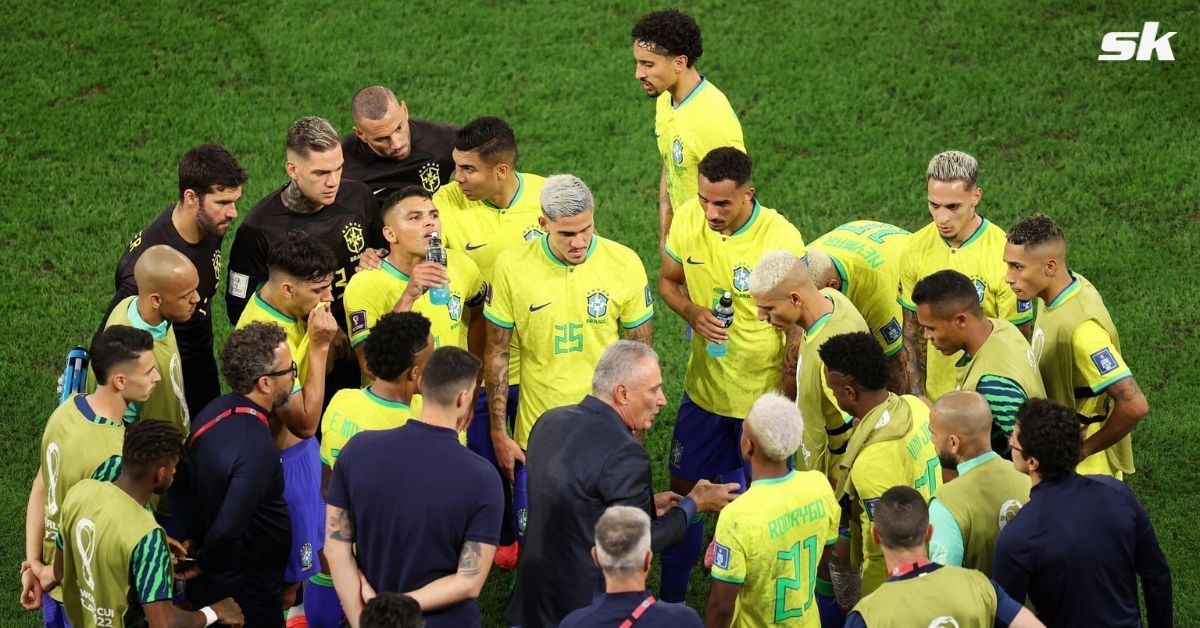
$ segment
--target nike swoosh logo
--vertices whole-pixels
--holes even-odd
[[[478,249],[488,245],[486,243],[474,245],[468,242],[465,246],[466,251],[470,251]]]
[[[546,307],[551,304],[548,302],[539,306],[535,306],[531,304],[529,307],[529,312],[535,312]]]
[[[685,261],[689,264],[696,265],[700,265],[704,263],[705,262],[699,261],[697,261],[693,260],[690,256]]]

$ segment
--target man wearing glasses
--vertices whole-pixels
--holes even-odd
[[[188,598],[197,609],[232,595],[245,614],[247,626],[282,626],[284,572],[292,552],[292,526],[284,496],[284,472],[273,434],[284,430],[278,411],[291,404],[298,369],[282,326],[255,321],[231,333],[220,355],[222,373],[233,391],[210,402],[193,421],[193,430],[185,442],[189,453],[170,492],[170,502],[183,529],[189,556],[175,566],[180,579],[191,579],[187,587]]]

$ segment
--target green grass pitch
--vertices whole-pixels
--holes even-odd
[[[653,139],[653,105],[634,80],[628,30],[649,5],[623,1],[585,3],[327,2],[117,2],[104,4],[19,2],[6,4],[0,23],[0,220],[3,338],[0,450],[10,469],[0,480],[0,625],[35,625],[39,619],[17,605],[23,515],[41,430],[53,406],[53,387],[66,349],[90,336],[111,293],[113,264],[130,237],[174,198],[177,159],[192,145],[212,140],[234,151],[250,174],[241,211],[283,181],[283,137],[290,122],[304,115],[324,115],[342,132],[350,131],[349,100],[356,88],[373,83],[392,84],[416,116],[461,123],[480,115],[502,115],[517,130],[523,170],[544,174],[572,171],[593,187],[602,232],[639,250],[654,276],[658,165]],[[1177,625],[1200,625],[1200,564],[1195,502],[1200,479],[1195,383],[1199,378],[1200,136],[1198,117],[1200,16],[1193,2],[1062,2],[722,3],[686,3],[705,31],[700,70],[726,93],[741,118],[761,201],[784,212],[809,240],[845,221],[869,217],[915,229],[926,223],[923,175],[929,157],[950,147],[973,153],[981,162],[982,213],[1003,227],[1037,210],[1051,214],[1067,229],[1071,266],[1087,275],[1102,291],[1123,336],[1124,352],[1149,400],[1152,414],[1134,433],[1138,472],[1129,482],[1149,512],[1174,573]],[[659,486],[666,488],[666,452],[685,367],[683,323],[660,302],[655,333],[671,400],[647,440]],[[1098,63],[1100,40],[1108,31],[1137,31],[1149,19],[1171,32],[1176,62]],[[481,598],[486,625],[498,625],[512,576],[496,572]],[[702,611],[709,585],[697,571],[689,601]]]

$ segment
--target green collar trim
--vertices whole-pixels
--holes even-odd
[[[557,265],[566,268],[571,266],[556,257],[548,243],[549,234],[542,236],[541,240],[542,248],[547,258]],[[589,260],[593,254],[597,246],[597,242],[600,237],[593,233],[584,261],[579,263],[581,264]]]
[[[758,217],[760,212],[760,205],[756,197],[753,201],[753,207],[751,216],[747,220],[737,231],[731,233],[730,237],[735,237],[744,233],[750,229]]]
[[[253,300],[255,304],[274,317],[286,323],[290,324],[295,323],[295,319],[292,318],[285,315],[267,302],[260,296],[260,291],[256,291],[253,296]]]
[[[985,230],[989,223],[987,219],[981,216],[981,222],[974,233],[960,245],[956,248],[961,249],[965,248],[971,243],[978,239]],[[949,248],[953,248],[945,238],[942,238],[944,244]]]
[[[784,475],[776,478],[758,479],[753,481],[752,486],[769,485],[784,482],[796,475],[796,470],[790,470]]]
[[[410,280],[410,277],[391,263],[388,259],[384,259],[382,265],[384,269],[388,274],[401,280],[407,284]]]
[[[412,410],[410,406],[402,402],[394,401],[383,398],[372,391],[370,386],[365,386],[363,390],[368,399],[384,407],[395,409]]]
[[[677,110],[681,108],[691,100],[707,86],[708,82],[706,78],[702,76],[699,84],[678,104],[672,106],[672,109]]]
[[[131,301],[127,309],[127,316],[134,327],[146,331],[151,334],[154,340],[160,341],[165,339],[169,330],[170,322],[164,319],[159,325],[150,325],[143,319],[137,308],[139,297],[135,296]]]
[[[1047,307],[1052,309],[1056,307],[1079,291],[1081,287],[1081,284],[1077,278],[1076,279],[1072,272],[1072,282],[1055,297],[1047,306]]]
[[[974,468],[990,460],[999,456],[995,451],[988,451],[968,460],[964,461],[956,466],[959,476],[964,475]]]
[[[822,316],[814,322],[812,326],[805,331],[806,337],[810,340],[818,335],[823,330],[824,326],[828,323],[832,316],[832,311]]]
[[[844,295],[849,293],[850,280],[849,276],[841,262],[835,257],[826,253],[833,265],[841,280],[841,286],[839,291]]]
[[[517,172],[515,174],[519,184],[516,192],[506,207],[502,208],[485,199],[482,204],[494,210],[502,210],[510,208],[516,205],[522,194],[524,189],[524,182],[521,173]]]

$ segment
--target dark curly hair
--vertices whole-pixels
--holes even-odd
[[[698,165],[699,174],[710,182],[714,183],[725,180],[733,180],[739,188],[746,185],[751,180],[752,162],[746,153],[732,146],[727,146],[714,149],[705,155]]]
[[[865,391],[873,391],[885,389],[888,381],[888,366],[883,350],[873,336],[867,332],[855,332],[832,336],[817,349],[820,357],[827,369],[853,377],[859,388]]]
[[[502,118],[487,116],[474,119],[461,128],[456,134],[455,149],[462,151],[477,151],[482,159],[490,165],[503,160],[515,165],[518,153],[515,135],[511,127]]]
[[[368,368],[376,377],[385,381],[392,381],[399,377],[413,365],[416,353],[427,346],[431,325],[430,321],[419,313],[413,312],[385,313],[371,329],[371,333],[364,342],[364,353]]]
[[[207,194],[214,191],[216,187],[235,188],[242,186],[248,179],[248,175],[234,156],[221,146],[214,144],[203,144],[190,149],[179,161],[178,176],[179,199],[182,200],[186,189],[194,190],[201,199]]]
[[[674,9],[670,9],[648,13],[636,23],[631,32],[633,40],[655,54],[666,56],[674,56],[683,55],[687,57],[687,66],[691,68],[703,53],[701,29],[691,16]]]
[[[220,354],[221,368],[222,374],[233,391],[240,394],[248,394],[253,390],[258,379],[264,374],[272,371],[275,359],[274,353],[279,344],[286,341],[286,334],[282,327],[271,323],[255,322],[230,333]]]
[[[383,592],[374,597],[364,606],[360,615],[360,628],[422,628],[425,624],[419,604],[411,597],[402,593],[390,592]]]
[[[1074,410],[1048,399],[1029,399],[1019,408],[1016,419],[1016,425],[1019,430],[1017,441],[1023,457],[1027,459],[1036,459],[1038,463],[1037,473],[1044,479],[1052,480],[1064,477],[1072,473],[1079,461],[1083,440],[1078,417]]]
[[[177,459],[183,457],[183,435],[175,425],[166,421],[147,418],[142,418],[126,428],[122,450],[122,472],[138,477],[173,458]]]
[[[337,261],[329,247],[305,232],[297,230],[287,231],[284,237],[271,246],[267,258],[267,268],[307,281],[316,281],[332,275],[338,268]]]
[[[400,204],[403,200],[416,197],[432,201],[432,194],[419,185],[413,184],[406,184],[385,198],[381,206],[380,213],[380,219],[386,221],[388,214]]]
[[[94,336],[89,353],[90,365],[98,383],[102,385],[107,384],[112,371],[119,366],[138,360],[143,353],[153,350],[154,339],[149,332],[124,325],[112,325],[100,331]]]
[[[927,305],[941,313],[950,309],[954,312],[966,311],[977,316],[983,315],[975,285],[967,276],[957,271],[948,269],[936,272],[921,279],[913,289],[912,300],[915,305]]]
[[[1043,214],[1037,214],[1020,221],[1013,225],[1007,232],[1007,239],[1009,243],[1020,246],[1036,246],[1053,242],[1065,242],[1064,233],[1054,220]]]

